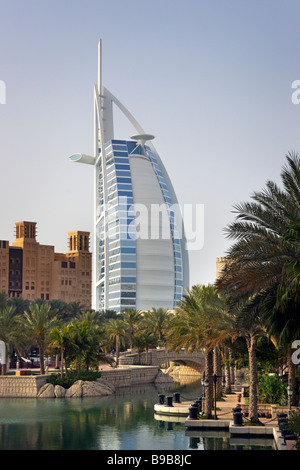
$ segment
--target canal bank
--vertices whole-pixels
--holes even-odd
[[[124,367],[101,370],[101,378],[116,388],[129,387],[137,385],[151,384],[160,379],[161,373],[156,366],[122,366]],[[0,398],[36,398],[41,388],[46,384],[50,374],[45,375],[10,375],[0,376]]]

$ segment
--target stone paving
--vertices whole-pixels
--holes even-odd
[[[159,415],[169,415],[171,420],[177,419],[185,423],[185,426],[191,431],[199,429],[209,429],[214,432],[223,427],[228,428],[229,432],[241,436],[241,438],[246,435],[257,436],[273,436],[278,450],[296,450],[295,445],[295,441],[284,441],[279,430],[277,416],[270,418],[260,416],[259,421],[265,426],[247,426],[247,417],[243,419],[243,426],[238,426],[234,425],[233,416],[233,409],[241,405],[245,404],[245,399],[241,394],[239,387],[231,393],[216,401],[216,410],[217,420],[193,420],[189,418],[189,409],[192,402],[173,403],[172,407],[157,404],[154,408],[155,412]],[[214,408],[212,412],[214,417]]]
[[[241,392],[237,391],[230,394],[228,394],[221,400],[217,400],[216,406],[217,408],[217,416],[219,420],[233,420],[233,408],[237,408],[238,403],[243,404],[245,403],[245,398],[242,396],[240,401],[238,401],[238,396]],[[259,421],[267,427],[272,427],[278,450],[296,450],[295,441],[286,441],[285,443],[279,431],[278,426],[277,416],[273,418],[259,417]]]

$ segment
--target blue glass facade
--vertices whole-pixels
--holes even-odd
[[[102,279],[102,272],[97,273],[99,277],[98,297],[100,309],[104,309],[105,305],[110,309],[120,312],[126,308],[136,308],[136,250],[135,231],[134,212],[132,211],[133,203],[132,183],[127,145],[126,141],[113,140],[107,144],[105,149],[106,157],[106,166],[105,170],[106,178],[106,220],[99,228],[104,236],[99,236],[99,251],[98,256],[100,266],[104,267],[103,275],[106,275]],[[99,179],[104,177],[99,166]],[[101,250],[103,244],[106,250]],[[101,213],[101,207],[98,212]]]
[[[136,229],[135,225],[134,200],[130,159],[130,155],[142,155],[150,161],[155,174],[168,211],[172,241],[174,261],[174,294],[173,305],[169,306],[173,309],[182,296],[183,287],[181,246],[171,199],[165,179],[154,155],[149,147],[139,145],[134,141],[112,140],[105,147],[106,160],[104,169],[101,156],[96,166],[96,185],[97,189],[96,206],[96,234],[97,238],[96,247],[97,264],[96,283],[96,294],[100,310],[107,308],[120,312],[129,308],[136,308],[137,270],[136,262],[137,258]]]

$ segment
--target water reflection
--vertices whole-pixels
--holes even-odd
[[[89,450],[93,449],[104,450],[199,450],[211,448],[227,448],[231,445],[228,440],[213,439],[197,435],[189,435],[182,422],[154,416],[154,405],[157,401],[158,393],[171,394],[175,391],[179,391],[184,400],[193,400],[201,396],[201,386],[199,380],[192,383],[175,384],[156,387],[152,385],[119,390],[116,395],[107,397],[76,399],[0,399],[0,449],[15,450]]]

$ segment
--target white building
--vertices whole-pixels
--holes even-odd
[[[98,310],[112,309],[120,312],[126,309],[148,310],[155,308],[173,309],[181,298],[185,288],[189,286],[189,276],[188,257],[182,221],[179,215],[177,199],[170,180],[162,162],[152,143],[154,137],[146,133],[129,112],[116,97],[103,86],[102,80],[101,40],[99,46],[98,82],[94,88],[94,111],[95,119],[94,156],[79,154],[71,155],[70,160],[92,165],[94,169],[95,201],[94,206],[94,237],[93,270],[94,308]],[[138,132],[127,141],[114,139],[113,112],[113,103],[121,110]]]

